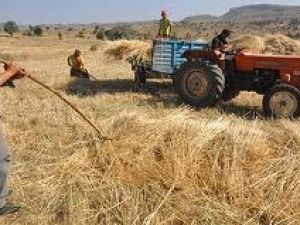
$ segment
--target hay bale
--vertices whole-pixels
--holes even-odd
[[[119,41],[111,42],[109,47],[108,48],[105,52],[105,54],[118,60],[121,60],[131,58],[129,57],[141,58],[145,60],[150,60],[151,58],[151,45],[149,42],[139,41],[135,41],[121,40],[123,41]]]

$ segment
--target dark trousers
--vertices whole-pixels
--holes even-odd
[[[75,77],[82,78],[90,79],[89,73],[87,71],[83,71],[75,69],[76,68],[71,68],[71,69],[70,73],[71,77]]]

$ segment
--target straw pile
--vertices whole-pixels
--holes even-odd
[[[263,37],[251,35],[246,35],[244,36],[238,37],[238,38],[232,41],[232,49],[236,50],[247,49],[252,49],[256,50],[260,53],[264,54],[279,55],[299,55],[300,53],[300,42],[296,40],[290,38],[284,35],[267,35]]]
[[[26,186],[19,183],[22,193],[35,193],[35,195],[22,196],[25,203],[35,198],[33,211],[36,217],[26,217],[25,224],[39,224],[31,222],[44,220],[44,224],[162,224],[168,220],[172,224],[263,224],[258,222],[262,220],[274,221],[266,224],[299,224],[300,219],[298,215],[300,193],[299,148],[300,134],[297,128],[298,124],[291,122],[280,122],[273,125],[262,122],[248,122],[241,119],[227,117],[194,119],[190,118],[190,110],[180,108],[169,111],[161,109],[145,111],[131,110],[110,118],[104,125],[115,138],[111,141],[102,145],[93,139],[92,135],[83,134],[80,126],[74,127],[73,137],[76,141],[72,144],[72,140],[63,140],[57,135],[58,139],[44,151],[35,156],[34,150],[29,155],[43,162],[43,165],[37,164],[38,169],[19,167],[18,174],[23,170],[32,176],[19,180],[32,179]],[[63,149],[54,149],[53,144],[65,142]],[[30,146],[37,149],[39,144],[35,139]],[[28,150],[22,154],[28,158]],[[67,130],[72,128],[71,122]],[[209,219],[210,223],[204,222]]]
[[[232,41],[232,47],[234,50],[249,49],[254,49],[260,52],[261,52],[265,49],[264,40],[262,37],[251,35],[247,35],[239,37],[238,38]]]
[[[271,36],[266,36],[265,41],[265,53],[267,54],[292,55],[299,55],[300,53],[300,42],[283,35],[269,35]]]
[[[118,60],[120,60],[127,59],[132,57],[140,59],[141,58],[147,60],[151,59],[151,44],[148,42],[140,41],[136,41],[121,40],[121,41],[110,42],[108,49],[105,52],[106,55],[113,57]]]

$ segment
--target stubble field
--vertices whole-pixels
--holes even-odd
[[[48,92],[26,79],[18,81],[16,90],[1,88],[1,113],[6,135],[13,157],[11,176],[11,188],[13,192],[9,200],[22,206],[20,213],[0,219],[0,224],[56,225],[137,224],[213,224],[236,225],[300,224],[300,133],[298,121],[277,121],[265,120],[261,115],[261,97],[251,93],[244,93],[232,102],[212,109],[196,110],[180,104],[173,93],[171,83],[167,81],[150,82],[146,89],[137,93],[132,91],[132,73],[128,64],[105,56],[104,51],[110,43],[84,39],[68,39],[58,40],[50,37],[34,38],[1,38],[0,49],[1,57],[14,59],[25,67],[35,76],[62,94],[79,108],[112,139],[103,143],[99,142],[93,130],[64,104]],[[70,79],[66,59],[76,47],[82,49],[87,68],[100,80],[85,83]],[[97,45],[97,51],[90,51],[91,45]]]

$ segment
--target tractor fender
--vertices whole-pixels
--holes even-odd
[[[225,54],[219,51],[213,50],[188,50],[183,53],[182,57],[187,59],[188,61],[192,61],[196,59],[202,59],[206,61],[208,61],[214,64],[218,65],[223,69],[224,66],[223,65],[225,61]]]
[[[200,59],[200,58],[205,60],[208,61],[212,62],[216,64],[220,64],[218,63],[224,58],[224,54],[222,52],[218,51],[210,50],[211,51],[203,50],[188,50],[183,53],[182,57],[188,59],[186,60]]]

